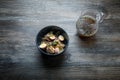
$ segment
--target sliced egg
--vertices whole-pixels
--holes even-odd
[[[58,38],[60,41],[64,41],[64,37],[61,35],[60,34]]]
[[[47,44],[45,43],[41,43],[39,47],[43,49],[46,48]]]

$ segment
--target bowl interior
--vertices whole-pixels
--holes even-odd
[[[64,52],[68,46],[69,38],[67,34],[62,28],[55,26],[48,26],[46,27],[41,30],[40,31],[37,36],[36,38],[36,42],[38,48],[40,52],[48,55],[56,55],[60,54]],[[38,46],[39,46],[41,42],[43,37],[49,32],[52,31],[54,33],[58,33],[56,34],[64,36],[65,40],[63,42],[65,45],[64,50],[60,53],[56,54],[52,54],[48,53],[40,48]]]

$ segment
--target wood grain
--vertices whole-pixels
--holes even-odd
[[[120,26],[120,1],[118,0],[0,0],[0,80],[120,80]],[[66,52],[63,54],[59,56],[53,57],[42,56],[39,52],[36,47],[35,40],[37,34],[39,30],[48,25],[55,25],[59,26],[65,30],[68,34],[70,39],[69,46]],[[109,16],[99,25],[99,30],[95,36],[88,39],[80,39],[76,33],[76,22],[80,14],[83,10],[90,9],[91,9],[95,8],[99,10],[103,10],[103,8],[106,8]]]

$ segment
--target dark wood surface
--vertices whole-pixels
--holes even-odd
[[[120,0],[0,0],[0,80],[120,80]],[[56,25],[62,27],[68,34],[70,39],[69,46],[66,52],[63,54],[59,56],[54,57],[50,57],[42,56],[39,52],[36,47],[35,40],[37,34],[39,30],[48,25]],[[95,8],[99,9],[106,8],[109,14],[108,18],[103,21],[104,22],[100,24],[99,30],[95,36],[88,39],[83,39],[79,38],[76,34],[76,22],[80,14],[83,10],[87,9],[89,8]]]

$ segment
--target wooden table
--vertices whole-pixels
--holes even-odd
[[[120,80],[120,0],[0,0],[0,80]],[[55,25],[59,26],[65,30],[68,34],[70,39],[69,46],[66,52],[63,54],[59,56],[53,57],[49,57],[43,56],[41,55],[36,47],[35,40],[38,31],[49,25]],[[79,16],[81,11],[88,9],[97,8],[99,11],[99,9],[106,8],[109,14],[108,18],[103,21],[104,22],[99,25],[99,30],[95,36],[88,39],[83,39],[79,38],[76,34],[76,22]]]

